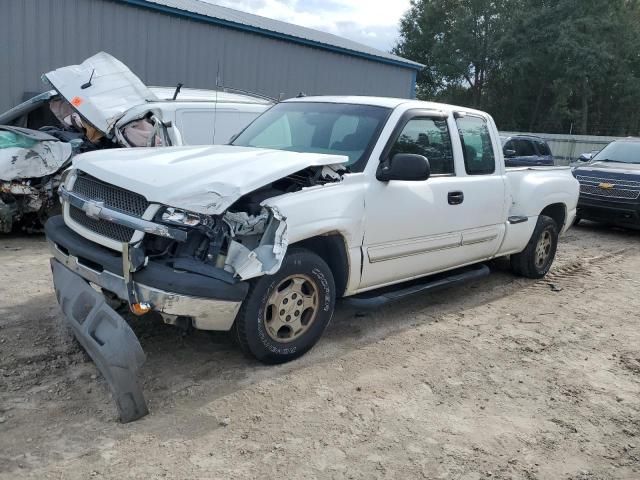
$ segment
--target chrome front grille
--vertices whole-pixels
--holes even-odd
[[[617,179],[578,175],[577,178],[580,183],[580,192],[584,194],[598,196],[606,198],[634,200],[640,198],[640,181]],[[611,188],[602,188],[600,184],[606,184]]]
[[[69,214],[72,220],[91,231],[99,235],[121,242],[129,242],[136,231],[127,227],[103,220],[90,218],[80,209],[70,204],[69,209]]]
[[[134,217],[141,218],[149,206],[149,202],[141,195],[103,182],[83,172],[79,172],[72,189],[73,192],[91,201],[104,203],[104,207],[121,212]],[[95,219],[88,216],[79,208],[69,205],[69,215],[72,220],[83,227],[97,234],[119,242],[130,242],[136,230],[100,219]]]
[[[591,176],[577,175],[577,180],[581,183],[585,182],[595,184],[596,186],[601,183],[610,183],[615,185],[619,187],[623,187],[640,188],[640,181],[619,179],[605,178]]]
[[[604,189],[598,186],[592,185],[580,184],[580,192],[585,194],[598,196],[610,198],[625,199],[636,200],[640,195],[640,190],[630,190],[618,188],[614,188]]]
[[[89,175],[79,172],[73,187],[72,191],[86,198],[94,201],[103,202],[105,207],[111,208],[139,218],[142,217],[149,204],[147,200],[141,195],[103,182]]]

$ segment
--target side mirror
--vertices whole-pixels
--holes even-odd
[[[582,162],[586,162],[590,161],[593,157],[593,154],[591,153],[584,153],[579,156],[578,160]]]
[[[391,180],[412,181],[422,181],[427,180],[430,176],[430,165],[428,159],[422,155],[412,154],[398,153],[388,160],[381,162],[378,167],[376,174],[376,178],[380,181],[387,182]]]
[[[516,155],[516,151],[512,149],[505,149],[503,153],[504,153],[505,158],[514,158]]]

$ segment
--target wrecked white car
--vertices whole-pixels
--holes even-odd
[[[43,75],[43,80],[53,89],[24,102],[0,116],[0,233],[8,233],[17,223],[27,228],[36,226],[56,211],[58,204],[55,192],[60,173],[67,166],[71,155],[94,150],[119,147],[153,147],[226,143],[249,123],[273,104],[273,100],[257,95],[232,91],[228,89],[212,90],[148,87],[123,64],[109,54],[101,52],[77,65],[60,68]]]
[[[57,298],[74,333],[110,382],[123,422],[145,415],[147,409],[136,375],[145,357],[132,329],[117,312],[122,308],[139,315],[156,311],[166,323],[208,330],[232,331],[244,351],[267,363],[289,361],[307,352],[318,340],[331,319],[337,298],[372,296],[388,299],[486,275],[489,269],[480,262],[509,255],[514,272],[535,279],[545,275],[553,262],[559,235],[574,221],[579,187],[568,168],[505,169],[498,132],[491,117],[482,112],[446,105],[398,99],[355,97],[309,97],[281,102],[256,119],[229,146],[222,146],[92,152],[76,157],[60,188],[64,214],[48,220],[45,229],[53,257],[51,262]]]
[[[60,211],[56,192],[58,185],[56,174],[69,164],[72,154],[72,145],[46,133],[17,127],[0,126],[0,233],[10,233],[15,221],[31,215],[34,222],[44,223],[47,214]]]

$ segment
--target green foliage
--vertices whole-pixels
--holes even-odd
[[[418,94],[421,98],[432,99],[482,108],[492,113],[501,129],[609,135],[640,134],[640,113],[636,106],[640,98],[640,8],[636,0],[413,0],[410,8],[401,21],[401,37],[393,52],[427,65],[418,78]]]

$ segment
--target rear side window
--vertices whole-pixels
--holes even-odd
[[[552,154],[546,142],[538,140],[535,141],[535,142],[540,155],[547,156],[551,156]]]
[[[446,120],[442,119],[426,118],[413,118],[407,122],[398,138],[394,144],[390,152],[390,156],[400,153],[418,154],[426,157],[429,161],[432,174],[440,174],[451,175],[455,173],[453,155],[450,136]]]
[[[513,139],[517,156],[535,156],[536,154],[533,144],[531,141],[523,139]]]
[[[491,138],[486,121],[480,117],[469,115],[456,120],[464,155],[465,170],[468,175],[483,175],[495,173],[495,158]]]

